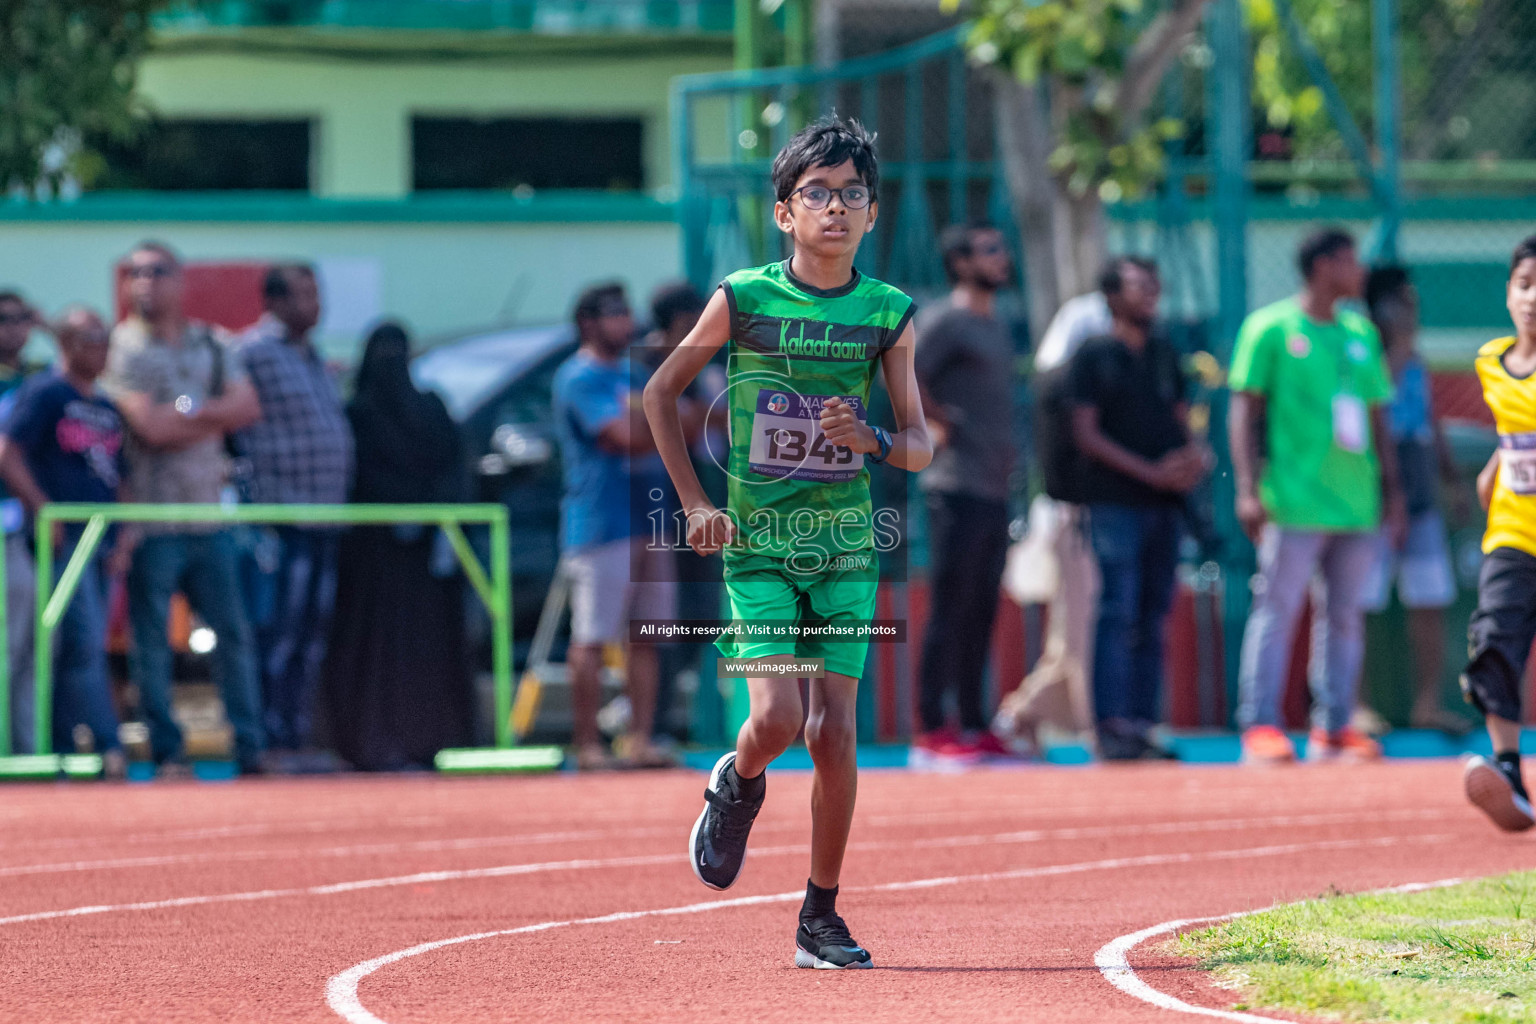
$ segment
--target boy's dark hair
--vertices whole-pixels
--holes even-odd
[[[10,303],[23,305],[27,305],[26,300],[19,291],[12,289],[0,289],[0,303]]]
[[[668,330],[679,316],[702,312],[707,301],[690,282],[680,281],[661,286],[653,295],[651,302],[651,314],[654,327],[664,332]]]
[[[1513,252],[1510,265],[1510,275],[1512,276],[1520,264],[1526,259],[1536,259],[1536,235],[1532,235],[1521,241],[1516,247]]]
[[[1354,248],[1356,244],[1353,236],[1342,228],[1335,226],[1328,226],[1315,231],[1306,237],[1298,247],[1297,256],[1297,265],[1304,281],[1311,279],[1317,260],[1334,255],[1347,248]]]
[[[1397,264],[1386,264],[1372,267],[1367,277],[1364,298],[1373,320],[1378,319],[1377,314],[1384,303],[1403,293],[1411,284],[1411,278],[1407,268]]]
[[[944,271],[951,286],[958,283],[958,262],[973,255],[973,243],[976,234],[998,230],[992,223],[982,220],[962,224],[952,225],[944,229],[939,238],[939,244]]]
[[[578,326],[584,321],[599,317],[605,305],[611,300],[616,299],[621,302],[627,302],[625,287],[620,281],[609,281],[591,285],[582,291],[577,298],[572,317]]]
[[[776,198],[780,202],[787,202],[799,179],[808,171],[819,166],[837,167],[850,159],[874,200],[878,195],[878,164],[875,148],[876,135],[870,133],[855,119],[843,120],[835,115],[829,115],[816,121],[795,135],[774,159],[771,176]]]
[[[262,288],[262,298],[267,301],[280,300],[288,297],[290,292],[288,274],[298,274],[307,276],[313,279],[315,275],[315,268],[309,263],[296,261],[270,265],[264,276]]]
[[[1098,277],[1098,289],[1106,297],[1120,294],[1124,285],[1124,274],[1126,267],[1133,266],[1142,269],[1155,279],[1160,277],[1159,270],[1156,261],[1150,258],[1136,255],[1116,255],[1107,260]]]
[[[179,268],[182,263],[179,253],[168,244],[155,239],[147,239],[141,241],[130,249],[128,255],[132,255],[139,252],[153,252],[165,258],[175,267]]]

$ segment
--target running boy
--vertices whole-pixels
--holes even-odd
[[[829,116],[796,135],[773,162],[774,222],[794,243],[789,260],[730,275],[709,302],[698,323],[650,380],[643,400],[651,428],[686,515],[688,544],[701,555],[723,550],[726,585],[735,622],[813,622],[855,627],[872,619],[878,566],[866,460],[916,472],[930,463],[931,448],[913,370],[913,302],[903,293],[854,270],[855,253],[877,217],[878,171],[872,137],[858,123]],[[824,658],[826,675],[811,680],[804,736],[813,760],[811,871],[796,938],[796,966],[829,969],[872,967],[871,955],[854,941],[834,905],[855,802],[855,696],[868,645],[864,643],[720,638],[717,645],[726,656],[780,664],[806,658]],[[751,706],[734,751],[721,758],[710,775],[705,806],[690,835],[690,860],[697,877],[710,888],[726,890],[739,875],[751,826],[764,800],[766,767],[795,740],[803,720],[798,678],[766,674],[747,678]],[[677,401],[714,352],[727,343],[730,429],[728,509],[711,506],[690,463]],[[894,433],[865,420],[876,365],[882,370],[897,422]]]
[[[1470,660],[1460,680],[1466,699],[1484,714],[1494,753],[1493,762],[1481,757],[1470,758],[1463,773],[1467,798],[1505,831],[1524,831],[1536,823],[1520,770],[1521,688],[1527,656],[1536,637],[1536,235],[1515,248],[1507,290],[1507,306],[1517,334],[1487,343],[1479,352],[1476,365],[1486,403],[1492,411],[1499,437],[1498,449],[1478,479],[1478,495],[1488,513],[1478,591],[1478,606],[1469,623]]]

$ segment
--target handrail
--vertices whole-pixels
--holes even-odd
[[[35,748],[39,754],[50,754],[52,730],[52,638],[84,571],[110,523],[345,525],[433,524],[444,531],[473,589],[485,605],[492,621],[496,745],[511,747],[509,722],[512,688],[510,539],[507,507],[501,504],[350,504],[328,505],[221,504],[56,503],[43,506],[36,516],[35,684]],[[0,587],[0,754],[10,754],[10,672],[4,593]],[[86,523],[86,527],[55,587],[53,577],[54,523]],[[490,562],[487,573],[462,532],[464,523],[490,527]],[[0,543],[0,580],[5,579],[4,546]]]

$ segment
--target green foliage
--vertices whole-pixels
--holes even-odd
[[[1405,149],[1410,156],[1445,159],[1500,152],[1522,141],[1536,117],[1528,86],[1528,64],[1536,54],[1536,6],[1517,0],[1397,0],[1399,68]],[[1294,157],[1301,159],[1343,159],[1346,152],[1321,96],[1281,27],[1276,0],[1243,0],[1254,56],[1253,86],[1257,125],[1290,133]],[[1369,137],[1373,137],[1372,11],[1368,0],[1289,0],[1295,19],[1320,55],[1352,115]]]
[[[85,140],[95,138],[130,139],[142,117],[134,97],[136,63],[149,46],[149,15],[167,0],[0,0],[0,35],[4,48],[0,64],[0,190],[21,197],[51,197],[69,180],[87,184],[104,168]]]
[[[1121,93],[1131,53],[1148,21],[1144,0],[977,0],[969,8],[974,20],[967,47],[974,61],[1003,68],[1028,84],[1044,81],[1049,88],[1057,143],[1049,163],[1067,192],[1078,198],[1094,192],[1104,201],[1138,198],[1159,181],[1164,171],[1164,143],[1181,135],[1182,126],[1177,120],[1148,118],[1142,109],[1129,109]],[[959,6],[957,0],[945,0],[951,10]]]

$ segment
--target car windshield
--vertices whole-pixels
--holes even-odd
[[[421,354],[412,362],[412,376],[417,386],[438,393],[455,420],[464,420],[519,373],[571,338],[572,328],[568,325],[511,329],[472,336],[437,346]]]

